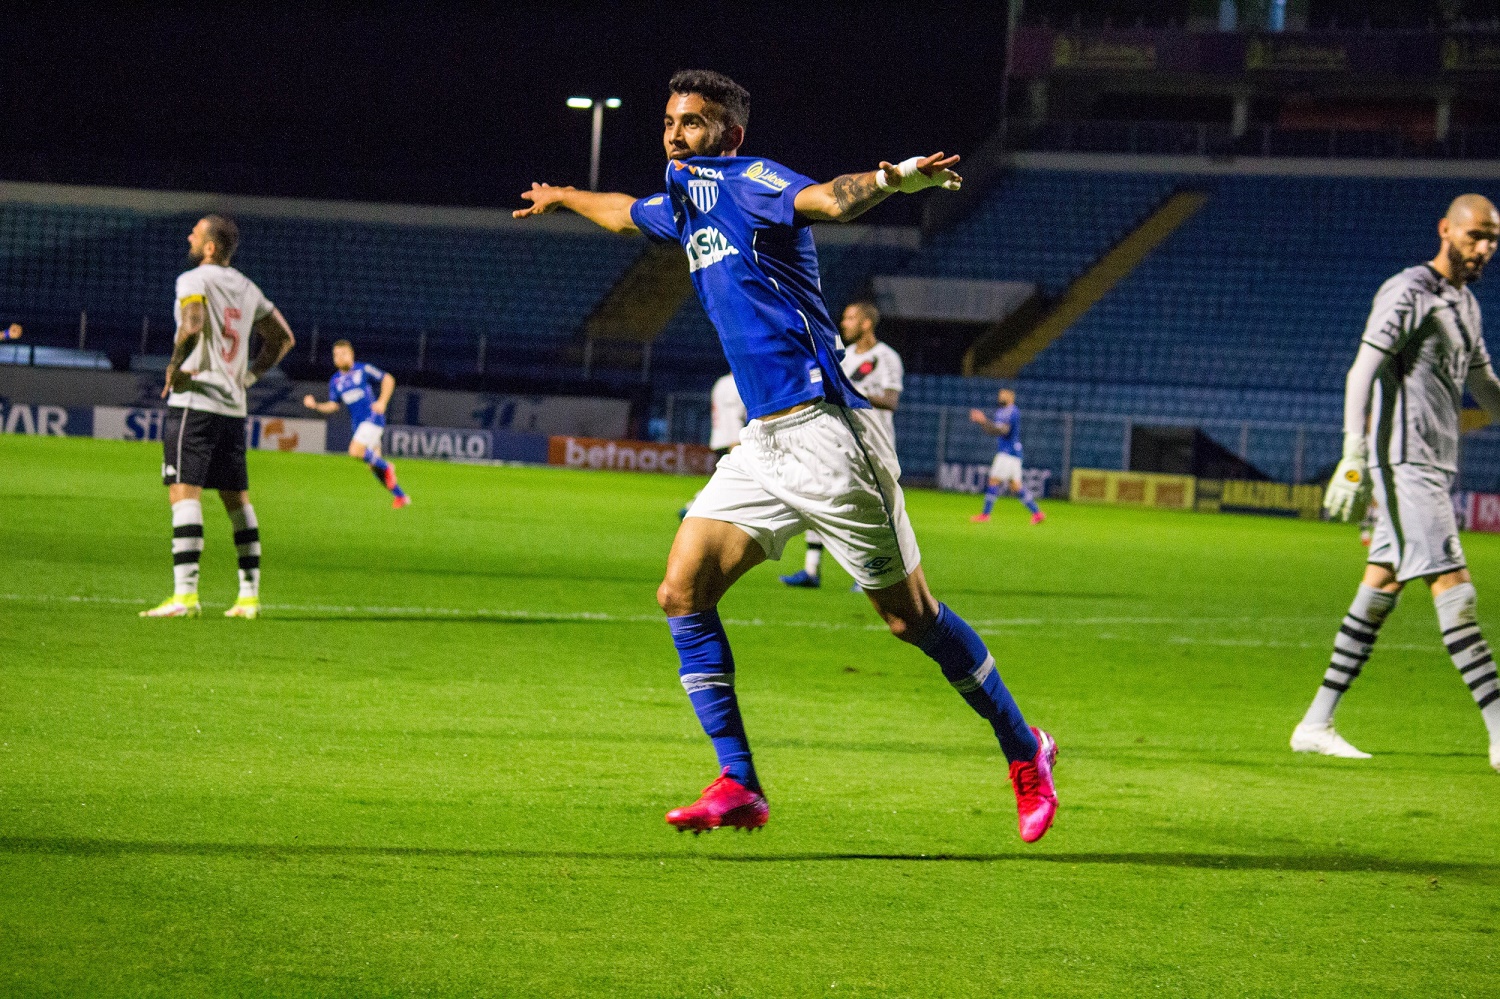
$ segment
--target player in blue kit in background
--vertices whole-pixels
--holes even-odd
[[[680,830],[762,827],[769,809],[755,769],[735,692],[735,662],[716,606],[730,586],[764,559],[778,559],[788,539],[811,528],[821,534],[827,550],[860,584],[894,635],[926,653],[965,700],[991,725],[1009,764],[1023,841],[1043,836],[1057,810],[1051,770],[1057,746],[1050,734],[1027,725],[981,637],[953,611],[937,601],[927,586],[914,533],[907,518],[892,437],[839,365],[837,332],[821,293],[811,222],[848,222],[890,196],[934,187],[959,188],[955,157],[917,157],[820,184],[768,160],[739,155],[749,115],[749,93],[718,72],[695,70],[674,74],[664,115],[665,191],[645,198],[534,184],[518,219],[566,208],[611,231],[682,245],[696,292],[718,332],[750,421],[690,508],[677,533],[658,594],[680,661],[679,677],[719,759],[721,774],[693,804],[667,812],[666,821]]]
[[[349,340],[339,340],[332,346],[336,373],[329,379],[329,401],[319,403],[310,393],[303,400],[305,407],[329,415],[337,411],[341,402],[347,407],[354,430],[348,453],[368,464],[377,479],[394,497],[392,507],[400,509],[412,501],[398,484],[394,466],[382,457],[381,450],[386,410],[395,387],[394,377],[369,363],[356,364],[354,350]]]
[[[999,407],[990,418],[980,409],[970,410],[970,420],[996,439],[997,452],[990,469],[982,512],[971,517],[972,522],[988,522],[1002,486],[1018,499],[1030,513],[1032,524],[1040,524],[1046,519],[1031,493],[1023,485],[1022,445],[1020,431],[1020,412],[1015,403],[1015,393],[1009,389],[1001,389],[998,394]]]

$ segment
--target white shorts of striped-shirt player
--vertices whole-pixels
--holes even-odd
[[[1022,459],[1014,455],[1003,453],[997,453],[992,461],[989,473],[989,479],[1004,483],[1018,483],[1022,482],[1023,468]]]
[[[352,439],[368,448],[380,449],[382,442],[384,427],[368,420],[361,422],[355,430]]]
[[[1456,571],[1466,566],[1450,492],[1454,481],[1454,473],[1428,466],[1404,463],[1370,469],[1374,494],[1381,508],[1371,538],[1368,562],[1393,567],[1397,581],[1403,581]]]
[[[748,533],[772,560],[779,560],[789,538],[808,530],[817,531],[830,555],[866,590],[882,589],[900,582],[920,565],[920,552],[905,509],[894,443],[871,409],[848,409],[824,402],[781,418],[751,421],[741,433],[741,445],[720,460],[709,483],[692,504],[686,515],[731,523]]]

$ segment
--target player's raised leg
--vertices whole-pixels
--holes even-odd
[[[1052,823],[1058,804],[1051,771],[1058,750],[1051,734],[1029,726],[999,673],[995,659],[978,633],[953,610],[938,602],[929,589],[922,569],[918,565],[903,581],[884,589],[866,592],[894,636],[915,646],[936,662],[946,679],[973,709],[990,724],[1009,765],[1009,773],[1017,800],[1020,835],[1026,843],[1040,839]]]
[[[1046,519],[1044,514],[1040,509],[1033,494],[1024,485],[1019,479],[1012,483],[1012,492],[1030,515],[1032,524],[1040,524]]]
[[[220,496],[232,525],[238,564],[239,592],[235,604],[225,612],[225,617],[250,619],[258,618],[260,611],[259,589],[260,577],[261,545],[256,514],[249,500],[248,491],[220,490]]]
[[[769,808],[757,777],[736,694],[734,658],[716,607],[726,590],[746,572],[767,558],[763,547],[746,532],[727,522],[690,516],[683,520],[669,555],[666,573],[657,593],[658,603],[666,614],[680,662],[679,677],[706,734],[710,737],[720,764],[720,775],[693,804],[668,811],[666,821],[680,830],[705,831],[724,826],[751,829],[766,825]]]
[[[400,508],[410,504],[410,499],[399,484],[394,464],[383,458],[378,443],[370,444],[367,437],[363,439],[357,434],[355,439],[351,441],[349,451],[351,455],[365,462],[370,468],[377,481],[393,495],[393,507]],[[361,431],[372,432],[376,442],[380,439],[381,429],[370,424],[361,424]]]

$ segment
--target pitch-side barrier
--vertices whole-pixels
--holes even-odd
[[[1071,477],[1069,499],[1074,502],[1152,509],[1270,515],[1306,519],[1321,519],[1324,487],[1320,484],[1290,484],[1277,482],[1199,479],[1190,476],[1075,468]],[[1488,533],[1500,533],[1500,494],[1462,491],[1451,494],[1459,529]]]

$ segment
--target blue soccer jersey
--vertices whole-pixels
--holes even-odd
[[[347,407],[352,424],[356,427],[361,423],[368,422],[381,427],[385,426],[385,415],[373,413],[372,405],[378,399],[385,372],[369,363],[356,363],[348,372],[336,371],[329,383],[329,400],[343,403]]]
[[[992,419],[994,423],[1006,429],[1006,432],[996,437],[997,454],[1013,455],[1018,458],[1022,457],[1022,445],[1020,431],[1020,413],[1015,403],[995,410]]]
[[[656,242],[680,242],[687,255],[692,280],[701,303],[717,331],[749,418],[755,419],[806,401],[824,400],[852,408],[870,407],[841,371],[837,333],[821,293],[817,257],[809,225],[795,215],[794,196],[814,181],[767,160],[738,157],[697,157],[668,163],[665,193],[635,201],[630,212],[636,227]]]

